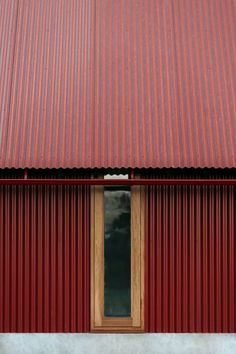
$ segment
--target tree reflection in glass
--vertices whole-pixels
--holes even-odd
[[[104,294],[104,316],[121,317],[129,317],[131,312],[131,296],[130,292],[131,286],[131,220],[131,192],[129,187],[104,187],[104,222],[105,238],[104,242],[105,262],[105,277],[104,281],[105,285]]]

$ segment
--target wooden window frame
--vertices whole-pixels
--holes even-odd
[[[144,190],[142,186],[131,186],[131,317],[105,317],[104,314],[104,186],[93,186],[91,189],[91,332],[116,332],[120,333],[127,332],[144,332]]]

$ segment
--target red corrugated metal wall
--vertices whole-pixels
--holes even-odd
[[[147,188],[146,198],[145,301],[145,316],[146,332],[236,332],[236,249],[236,186],[157,186]],[[0,186],[0,332],[89,332],[89,298],[89,187],[69,186]],[[60,172],[53,176],[49,170],[44,172],[44,177],[61,177]],[[30,177],[42,177],[41,173],[35,172]],[[161,178],[157,175],[148,177]]]
[[[146,312],[145,316],[146,330],[150,332],[236,332],[236,319],[235,315],[236,307],[235,277],[236,271],[235,265],[236,207],[236,188],[231,186],[157,186],[148,188],[147,196],[146,221],[146,267],[145,271],[146,287]]]
[[[6,187],[0,186],[0,193],[0,327],[0,332],[82,332],[89,331],[89,189],[85,187],[71,186],[66,187],[58,186],[10,186]]]

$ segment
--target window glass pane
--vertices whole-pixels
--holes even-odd
[[[121,317],[126,317],[130,316],[131,310],[131,296],[130,292],[131,286],[131,217],[131,192],[129,187],[104,187],[104,220],[105,238],[104,242],[105,260],[105,277],[104,282],[105,286],[104,293],[104,316]]]

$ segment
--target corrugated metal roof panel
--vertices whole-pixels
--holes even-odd
[[[88,141],[92,130],[90,126],[93,122],[93,103],[90,99],[92,86],[92,79],[94,51],[93,47],[94,21],[94,0],[83,1],[71,0],[34,1],[20,0],[18,14],[18,23],[15,41],[15,63],[12,79],[11,101],[8,128],[4,129],[0,167],[11,167],[82,167],[85,162],[88,166],[90,162],[87,156],[88,150]]]
[[[103,0],[61,0],[45,2],[23,0],[19,2],[13,73],[6,80],[6,84],[12,80],[10,112],[2,117],[3,125],[0,167],[70,168],[78,167],[236,167],[236,161],[236,5],[235,1],[185,0],[121,0],[117,1]],[[8,1],[0,0],[1,6],[7,7]],[[16,25],[13,20],[11,29]]]
[[[11,90],[12,76],[14,61],[14,49],[15,39],[17,20],[17,2],[14,0],[4,1],[0,0],[0,148],[5,146],[3,143],[8,133],[7,124],[8,124],[9,108],[11,104]],[[0,161],[2,160],[1,156],[6,153],[5,149],[2,150],[2,155],[0,155]]]

